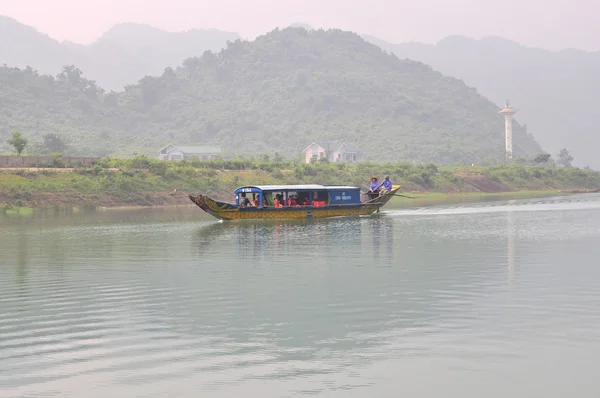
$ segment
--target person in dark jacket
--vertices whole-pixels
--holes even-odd
[[[242,199],[240,205],[242,207],[247,207],[251,206],[251,203],[249,199],[247,198],[245,193],[241,193],[241,197]]]

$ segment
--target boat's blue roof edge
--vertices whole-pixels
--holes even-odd
[[[257,189],[263,191],[303,191],[326,190],[360,190],[360,187],[352,186],[332,185],[305,184],[307,185],[267,185],[245,186],[240,187],[235,190],[235,192],[245,188],[252,188]]]

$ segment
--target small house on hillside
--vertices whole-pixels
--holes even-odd
[[[170,160],[175,161],[191,159],[197,159],[205,161],[221,156],[221,148],[218,146],[178,146],[170,144],[159,151],[159,159],[164,160]]]
[[[360,149],[351,145],[337,141],[330,142],[312,142],[303,152],[305,156],[305,162],[310,163],[318,160],[325,159],[330,162],[356,163],[364,161],[364,154]]]

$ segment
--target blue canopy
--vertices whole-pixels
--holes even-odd
[[[235,190],[236,200],[236,204],[240,204],[240,194],[257,194],[261,204],[264,194],[279,192],[296,192],[294,193],[308,192],[309,198],[312,202],[314,192],[328,192],[325,197],[328,204],[355,204],[360,203],[360,187],[350,186],[338,186],[336,185],[328,186],[313,184],[305,185],[272,185],[250,186],[241,187]],[[287,194],[283,196],[287,200]],[[315,200],[317,196],[314,196]]]
[[[313,184],[308,184],[306,185],[271,185],[251,186],[247,186],[238,188],[235,192],[236,194],[244,192],[248,193],[265,192],[300,191],[345,191],[360,190],[360,187],[350,186],[328,186]]]

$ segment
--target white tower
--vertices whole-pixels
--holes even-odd
[[[505,118],[505,141],[506,159],[512,159],[513,152],[512,131],[512,123],[513,115],[518,111],[511,106],[509,101],[507,100],[504,108],[498,112],[503,114]]]

